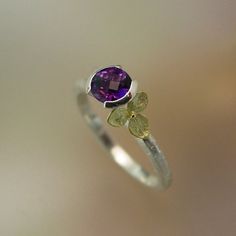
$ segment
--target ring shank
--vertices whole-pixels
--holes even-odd
[[[137,162],[120,146],[118,144],[114,143],[111,137],[104,128],[101,120],[92,110],[89,103],[88,99],[88,95],[86,91],[86,85],[85,81],[79,81],[76,87],[78,105],[83,116],[86,122],[93,132],[99,141],[105,149],[110,155],[113,160],[129,174],[137,180],[145,185],[150,187],[154,187],[161,190],[168,188],[171,183],[171,173],[169,169],[168,164],[163,154],[160,150],[156,143],[154,138],[150,135],[147,139],[140,139],[136,138],[138,143],[144,151],[149,157],[153,165],[155,172],[154,174],[151,174],[147,171]]]

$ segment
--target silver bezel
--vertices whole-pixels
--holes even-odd
[[[103,103],[105,108],[114,108],[123,105],[127,104],[136,94],[137,92],[138,84],[136,80],[132,80],[130,90],[127,92],[125,96],[117,100],[113,101],[106,101]],[[87,94],[93,97],[94,97],[92,93],[91,92],[91,83],[93,78],[96,74],[98,72],[101,70],[111,67],[116,67],[121,69],[123,68],[119,65],[109,65],[111,66],[104,67],[97,70],[88,78],[87,84],[86,86],[87,90]]]

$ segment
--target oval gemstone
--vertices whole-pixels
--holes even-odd
[[[97,72],[93,77],[91,81],[91,92],[95,98],[101,102],[111,101],[115,101],[124,97],[128,92],[131,86],[132,81],[130,77],[125,71],[120,68],[116,67],[108,67]]]

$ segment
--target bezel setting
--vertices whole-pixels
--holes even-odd
[[[133,80],[129,77],[131,80],[130,88],[129,89],[127,93],[122,97],[116,100],[110,101],[104,101],[103,104],[105,108],[113,108],[127,104],[136,94],[138,85],[136,80]],[[97,70],[89,77],[87,87],[87,94],[91,95],[92,96],[98,100],[93,94],[91,90],[92,90],[92,82],[94,78],[100,71],[111,68],[117,68],[122,70],[126,73],[120,65],[117,65],[113,66],[108,66]]]

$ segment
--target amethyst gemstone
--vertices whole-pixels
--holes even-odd
[[[103,103],[107,101],[114,101],[123,98],[128,92],[131,86],[132,81],[128,74],[123,70],[121,68],[115,67],[108,67],[97,72],[93,77],[91,81],[91,92],[96,99]]]

